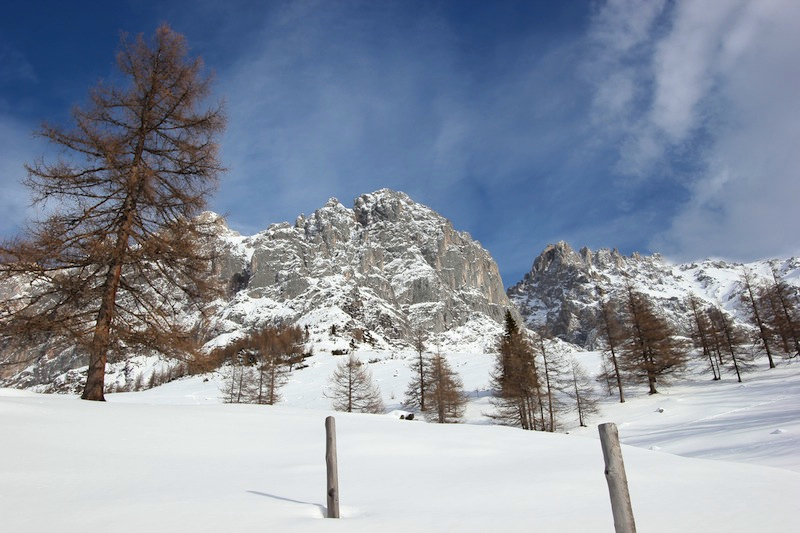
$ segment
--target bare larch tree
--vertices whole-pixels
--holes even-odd
[[[767,310],[765,320],[770,324],[770,328],[778,335],[785,354],[790,358],[800,356],[800,318],[797,313],[800,308],[798,300],[798,289],[788,284],[780,275],[775,265],[771,265],[773,282],[760,299],[765,300],[764,305]]]
[[[427,420],[439,423],[454,423],[460,421],[464,411],[466,400],[463,389],[463,383],[460,377],[451,367],[447,360],[442,354],[437,352],[430,360],[430,376],[428,386],[428,402],[424,413]]]
[[[370,371],[355,355],[351,354],[347,358],[340,361],[330,378],[330,385],[326,394],[332,401],[332,405],[335,410],[349,412],[383,413],[385,409],[378,386],[374,382]]]
[[[572,386],[566,389],[566,394],[574,400],[579,423],[580,427],[586,427],[586,422],[588,417],[599,413],[598,401],[596,397],[592,380],[589,375],[579,362],[572,358],[570,362],[570,371],[571,369],[570,384]]]
[[[707,310],[702,308],[702,303],[694,294],[690,294],[688,301],[688,306],[691,311],[691,335],[695,348],[701,348],[703,358],[708,360],[709,368],[712,372],[714,382],[721,379],[720,360],[714,357],[712,346],[712,337],[713,329],[709,319]]]
[[[738,382],[742,383],[742,373],[752,369],[752,354],[745,349],[748,339],[742,328],[738,327],[730,316],[716,306],[710,306],[707,311],[709,322],[711,326],[710,331],[711,344],[718,357],[718,360],[736,374]]]
[[[103,401],[105,366],[110,354],[126,354],[137,348],[174,356],[191,348],[192,334],[176,325],[178,317],[188,311],[180,302],[199,305],[212,286],[209,280],[210,254],[199,245],[205,232],[199,216],[216,184],[220,169],[215,138],[224,128],[222,105],[202,106],[210,90],[211,77],[203,75],[203,60],[190,58],[185,38],[163,23],[151,39],[122,37],[116,63],[121,74],[119,83],[100,83],[90,93],[87,106],[73,109],[74,126],[68,129],[46,123],[38,134],[62,149],[65,157],[52,164],[40,160],[27,167],[27,185],[49,216],[34,223],[26,235],[0,245],[2,275],[25,282],[27,289],[5,304],[0,318],[6,338],[45,333],[50,338],[57,338],[88,356],[88,373],[82,399]]]
[[[613,373],[609,372],[613,378],[617,388],[620,404],[625,402],[621,372],[617,355],[624,336],[617,312],[617,305],[615,300],[602,298],[599,302],[599,308],[598,327],[600,336],[605,342],[604,357],[608,358],[612,366]]]
[[[421,412],[426,411],[426,396],[428,385],[430,381],[430,359],[425,354],[427,337],[424,330],[418,326],[412,332],[412,343],[417,355],[410,366],[412,375],[405,396],[404,406],[408,409],[417,409]]]
[[[686,355],[675,339],[676,334],[665,319],[658,314],[644,294],[635,291],[631,285],[626,285],[626,312],[626,340],[621,349],[620,362],[622,369],[633,382],[644,382],[648,384],[649,394],[657,394],[656,384],[665,381],[670,375],[682,370],[685,364]]]
[[[766,323],[762,318],[763,311],[759,309],[759,299],[756,293],[758,288],[754,286],[753,274],[744,266],[741,278],[743,284],[744,292],[742,298],[748,305],[748,309],[757,328],[759,333],[759,338],[766,353],[768,360],[770,369],[776,367],[774,361],[770,344],[771,344],[770,333]]]

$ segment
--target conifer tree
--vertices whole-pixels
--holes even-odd
[[[754,285],[751,272],[744,266],[741,279],[744,287],[744,291],[742,298],[748,306],[752,320],[758,331],[761,344],[765,351],[769,362],[769,368],[775,368],[775,365],[772,353],[771,344],[771,335],[766,323],[762,318],[763,312],[759,305],[759,299],[756,294],[757,289]]]
[[[691,294],[688,301],[691,312],[692,333],[691,334],[696,348],[702,348],[702,357],[708,360],[709,368],[712,372],[713,380],[716,381],[722,377],[719,368],[719,361],[714,355],[712,348],[712,328],[706,311],[701,307],[702,305],[698,298],[693,294]]]
[[[385,411],[379,388],[374,382],[370,371],[353,353],[338,364],[329,381],[329,388],[326,394],[332,401],[332,406],[336,411],[375,413],[381,413]]]
[[[721,361],[727,360],[727,367],[736,374],[738,382],[742,383],[742,373],[752,369],[752,357],[743,346],[749,341],[741,328],[737,327],[729,316],[716,306],[712,306],[708,311],[709,320],[711,324],[711,335],[712,343]]]
[[[180,316],[188,311],[177,304],[176,293],[199,308],[213,286],[209,280],[210,256],[200,248],[205,231],[197,216],[201,212],[221,170],[214,138],[223,130],[224,118],[221,107],[201,108],[210,90],[210,78],[202,76],[202,60],[190,58],[184,37],[163,24],[150,42],[141,36],[130,42],[123,34],[116,62],[124,82],[118,85],[102,83],[90,92],[88,106],[73,108],[74,127],[68,129],[46,123],[37,134],[63,150],[64,158],[52,164],[40,160],[27,167],[27,184],[39,205],[58,207],[47,218],[35,223],[27,236],[0,245],[1,275],[26,280],[29,290],[8,301],[0,312],[4,339],[41,337],[74,348],[88,359],[88,373],[82,399],[103,401],[105,366],[110,356],[122,357],[138,348],[180,358],[192,350],[197,335],[180,326]]]
[[[649,394],[657,394],[657,384],[667,379],[669,375],[681,370],[684,366],[686,357],[675,339],[675,333],[663,317],[658,316],[645,296],[633,290],[629,284],[626,288],[626,317],[627,321],[626,340],[622,348],[620,360],[623,370],[632,381],[648,383]]]
[[[489,416],[503,424],[515,426],[528,430],[544,429],[544,406],[542,389],[533,351],[523,332],[519,328],[511,312],[507,311],[505,317],[505,331],[498,340],[495,366],[490,378],[494,394],[492,401],[497,411]]]
[[[563,405],[556,393],[563,389],[563,384],[566,374],[563,360],[558,354],[547,348],[545,339],[550,337],[546,328],[540,328],[535,341],[539,353],[541,365],[537,367],[541,369],[542,383],[542,401],[546,403],[547,418],[544,429],[553,433],[557,427],[558,413],[563,410]]]
[[[585,427],[587,418],[598,413],[599,411],[598,403],[592,381],[585,369],[573,358],[570,363],[571,377],[570,387],[566,388],[566,393],[575,403],[576,411],[578,415],[579,423],[580,427]]]
[[[419,327],[413,331],[413,343],[417,356],[410,366],[411,372],[411,378],[405,396],[404,404],[407,409],[416,409],[422,412],[426,411],[426,394],[430,380],[430,360],[425,355],[426,344],[427,338],[423,329]]]
[[[212,359],[222,358],[229,363],[225,369],[224,393],[226,403],[251,403],[272,405],[280,401],[280,388],[285,384],[292,365],[301,360],[306,336],[302,329],[296,326],[279,325],[269,327],[234,342],[212,355]]]
[[[463,415],[466,402],[466,398],[463,391],[463,383],[457,373],[453,371],[445,357],[437,352],[430,360],[430,377],[428,391],[428,400],[427,407],[424,413],[427,420],[439,423],[451,423],[458,422]]]
[[[610,361],[613,373],[613,377],[618,393],[620,404],[625,402],[621,372],[617,355],[624,336],[622,328],[617,315],[615,303],[610,299],[601,299],[599,303],[600,317],[599,328],[600,334],[605,342],[605,348],[604,353]]]
[[[800,356],[800,303],[798,298],[797,289],[792,287],[781,278],[776,268],[772,265],[771,270],[773,282],[761,297],[761,300],[766,300],[767,313],[765,319],[772,331],[776,332],[780,339],[784,352],[790,357]]]
[[[233,347],[227,351],[229,364],[223,369],[223,381],[224,401],[227,403],[250,403],[253,397],[256,393],[255,384],[256,378],[253,367],[253,359],[251,354],[246,349],[238,347]]]
[[[280,401],[279,389],[286,383],[291,367],[303,353],[305,335],[298,326],[268,327],[254,338],[256,366],[258,374],[255,398],[253,403],[272,405]]]

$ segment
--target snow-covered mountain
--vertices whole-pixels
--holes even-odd
[[[757,284],[771,280],[773,266],[787,282],[800,286],[800,261],[796,259],[765,261],[743,265],[712,261],[680,265],[671,264],[660,256],[621,255],[617,250],[575,251],[562,241],[545,249],[522,280],[505,292],[497,266],[489,253],[466,233],[457,231],[448,220],[400,192],[384,189],[358,197],[349,209],[334,198],[307,218],[301,214],[294,223],[278,223],[255,235],[243,236],[228,228],[223,218],[210,212],[203,215],[215,228],[208,244],[218,252],[214,271],[227,288],[227,295],[213,303],[201,325],[193,314],[186,319],[201,335],[207,349],[225,345],[242,336],[278,322],[299,324],[309,330],[311,351],[359,348],[388,354],[410,347],[413,331],[419,327],[429,335],[428,345],[452,353],[490,354],[502,327],[504,311],[509,308],[532,329],[545,324],[560,339],[589,349],[595,346],[594,320],[600,295],[618,292],[628,283],[648,294],[658,309],[684,332],[689,326],[687,299],[690,294],[723,307],[741,320],[746,315],[740,297],[742,268],[748,268]],[[80,389],[85,359],[73,350],[54,352],[45,341],[0,347],[0,360],[19,359],[34,350],[47,356],[32,366],[0,366],[0,385],[67,391]],[[148,363],[135,356],[111,369],[119,383],[130,383]]]
[[[278,223],[253,236],[243,236],[229,229],[222,218],[210,212],[202,215],[216,227],[209,245],[217,251],[216,272],[228,288],[228,294],[214,303],[200,331],[208,349],[277,322],[294,323],[307,327],[313,338],[329,340],[331,336],[346,350],[354,342],[367,343],[373,348],[388,350],[409,345],[414,330],[421,327],[432,340],[452,350],[481,352],[494,342],[506,309],[511,308],[497,266],[490,254],[466,233],[455,230],[448,220],[400,192],[384,189],[358,197],[350,209],[334,199],[308,217],[300,215],[294,224]],[[62,352],[18,374],[20,370],[6,368],[3,383],[27,386],[51,383],[77,365],[73,353]]]
[[[497,265],[487,251],[467,233],[456,231],[449,221],[429,208],[416,203],[404,193],[384,189],[357,197],[351,209],[334,199],[308,217],[300,215],[293,225],[286,223],[275,224],[255,236],[243,237],[231,231],[219,220],[219,248],[223,251],[219,275],[230,283],[231,299],[220,304],[215,323],[215,335],[261,326],[279,320],[331,327],[348,335],[358,329],[384,346],[409,341],[412,330],[420,326],[430,334],[440,333],[471,324],[480,330],[488,323],[499,323],[510,304],[505,293]]]
[[[772,260],[743,264],[712,260],[683,264],[673,264],[659,255],[643,256],[637,253],[626,257],[615,250],[601,249],[594,252],[585,247],[576,252],[564,241],[547,247],[534,261],[530,272],[518,283],[508,290],[509,297],[519,310],[529,327],[547,326],[553,334],[569,342],[586,347],[593,347],[595,339],[594,323],[601,294],[619,294],[629,282],[637,291],[645,293],[662,315],[666,317],[681,331],[688,332],[690,316],[687,302],[690,295],[723,308],[742,322],[748,314],[740,297],[743,292],[742,277],[744,270],[750,271],[755,285],[767,285],[773,283],[772,268],[787,282],[800,287],[800,259]]]

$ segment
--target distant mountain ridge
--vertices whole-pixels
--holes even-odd
[[[745,268],[751,273],[756,284],[768,284],[772,282],[772,266],[789,285],[800,286],[800,259],[796,258],[759,261],[745,264],[711,260],[681,264],[671,264],[658,254],[644,256],[637,253],[625,257],[616,250],[603,249],[593,252],[585,247],[576,252],[564,241],[546,247],[534,261],[530,272],[507,291],[510,299],[518,308],[528,327],[535,328],[545,326],[559,338],[585,348],[595,347],[596,333],[593,323],[596,319],[597,303],[604,294],[620,293],[628,282],[637,290],[646,294],[659,312],[681,331],[689,330],[690,312],[686,302],[692,293],[701,300],[718,305],[730,313],[739,321],[744,321],[747,313],[740,298],[742,291],[742,275]]]
[[[742,267],[751,270],[757,283],[771,279],[771,267],[776,267],[783,278],[800,287],[800,259],[763,261],[742,265],[713,260],[674,266],[657,254],[624,256],[616,250],[574,250],[563,241],[547,247],[534,261],[530,272],[505,292],[497,265],[489,253],[467,233],[455,230],[450,221],[401,192],[383,189],[357,197],[350,209],[333,198],[309,216],[300,215],[293,224],[282,221],[252,236],[243,236],[227,227],[223,218],[211,212],[202,215],[213,227],[211,239],[203,244],[217,250],[214,272],[227,287],[227,294],[213,303],[206,317],[186,316],[187,323],[195,327],[206,350],[226,345],[243,336],[277,323],[298,324],[310,332],[312,350],[315,340],[344,349],[363,347],[388,353],[410,347],[416,329],[428,335],[428,347],[453,352],[492,353],[507,309],[532,330],[545,325],[554,335],[578,348],[596,348],[595,316],[600,295],[621,291],[627,282],[648,295],[659,311],[684,332],[689,326],[688,295],[693,294],[703,300],[718,304],[741,320],[746,315],[740,300]],[[76,390],[86,361],[74,349],[56,353],[45,342],[33,347],[21,344],[0,347],[0,360],[21,360],[27,352],[46,355],[35,365],[0,365],[0,386],[37,387],[37,391]],[[108,372],[125,383],[139,372],[130,363],[117,363]],[[18,287],[0,287],[0,293],[22,289]],[[159,354],[130,354],[134,356],[151,356]]]

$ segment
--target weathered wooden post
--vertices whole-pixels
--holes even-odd
[[[330,416],[325,419],[326,437],[326,455],[327,477],[327,518],[339,518],[339,500],[338,471],[336,445],[335,417]]]
[[[635,533],[636,529],[632,509],[617,428],[614,423],[605,423],[598,426],[605,465],[605,473],[611,501],[614,524],[616,533]]]

